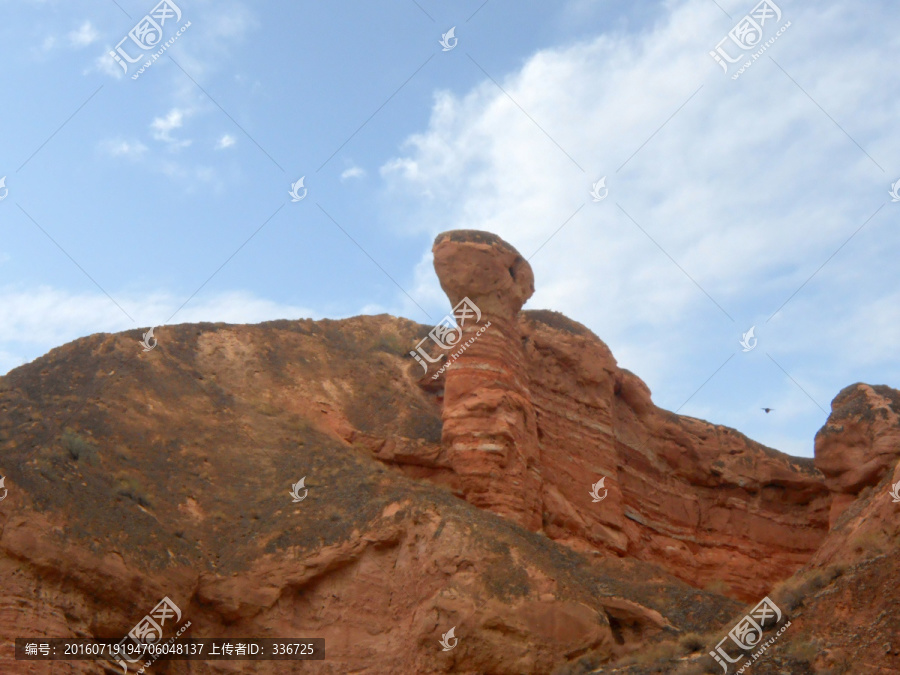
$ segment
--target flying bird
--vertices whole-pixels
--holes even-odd
[[[761,409],[767,414],[773,410],[775,410],[771,408],[766,407],[762,408]]]

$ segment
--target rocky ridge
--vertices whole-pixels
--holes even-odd
[[[721,672],[705,654],[760,597],[771,593],[793,624],[754,672],[832,672],[864,662],[869,672],[896,672],[899,598],[882,581],[897,573],[898,509],[887,491],[900,481],[897,390],[860,384],[841,391],[816,442],[816,463],[763,447],[731,429],[658,409],[638,377],[618,367],[607,346],[586,328],[553,311],[521,311],[535,284],[530,267],[513,247],[487,232],[457,231],[435,239],[435,268],[454,308],[467,297],[480,313],[445,351],[428,337],[433,327],[385,316],[332,321],[279,321],[250,326],[201,324],[161,327],[157,349],[143,353],[133,335],[95,335],[67,344],[0,379],[0,470],[10,494],[0,505],[0,567],[6,580],[0,604],[0,672],[108,672],[87,661],[47,664],[12,661],[9,640],[15,636],[121,636],[165,594],[190,618],[193,637],[324,636],[328,658],[303,664],[310,673],[479,673],[692,672]],[[153,665],[160,673],[285,672],[280,662],[172,662]],[[310,496],[292,504],[290,485],[304,475]],[[459,646],[443,652],[437,640],[454,625]],[[408,352],[429,343],[425,373]],[[596,503],[589,490],[602,477],[607,494]],[[686,639],[694,645],[678,654],[663,649]]]

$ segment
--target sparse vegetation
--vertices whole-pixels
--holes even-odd
[[[375,338],[369,347],[370,350],[377,351],[382,351],[393,355],[400,356],[406,355],[410,348],[402,342],[398,336],[391,334],[380,333]]]
[[[690,632],[681,636],[678,640],[679,647],[681,648],[683,654],[691,654],[702,650],[705,646],[707,641],[706,641],[705,637],[695,632]]]
[[[281,409],[267,401],[263,401],[254,405],[255,409],[262,414],[269,417],[275,417],[283,412]]]
[[[851,542],[855,552],[870,556],[876,556],[886,553],[889,549],[889,543],[886,535],[880,531],[870,531],[855,536]]]
[[[653,664],[662,660],[671,660],[681,655],[681,649],[677,642],[671,641],[665,641],[647,645],[635,652],[624,657],[616,665],[645,665]]]
[[[707,672],[705,662],[695,662],[680,665],[675,671],[671,669],[671,662],[682,657],[702,651],[712,639],[713,635],[704,635],[694,632],[690,632],[679,636],[677,640],[668,640],[645,646],[639,650],[623,657],[617,662],[617,666],[639,665],[644,666],[659,665],[660,662],[667,662],[666,670],[661,672],[676,672],[682,675],[698,675]]]
[[[123,473],[119,473],[115,475],[116,481],[116,494],[130,499],[141,506],[146,507],[151,506],[151,502],[147,496],[143,487],[139,480],[133,476]]]
[[[61,437],[61,443],[66,450],[69,457],[75,461],[85,461],[90,464],[96,464],[98,457],[98,449],[92,444],[84,438],[75,432],[67,429],[63,433]]]
[[[576,661],[572,663],[564,665],[554,671],[553,675],[587,675],[596,671],[594,670],[603,664],[603,659],[599,656],[595,654],[590,654],[580,658]]]
[[[773,590],[771,595],[776,604],[782,609],[788,612],[793,612],[803,605],[807,597],[819,591],[844,573],[846,567],[842,565],[834,565],[823,569],[800,572],[778,584]]]
[[[819,648],[815,643],[810,640],[794,640],[784,644],[783,649],[784,653],[792,658],[812,664],[819,652]]]

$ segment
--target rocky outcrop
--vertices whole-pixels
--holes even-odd
[[[722,624],[738,606],[733,600],[686,585],[653,565],[576,552],[453,496],[463,489],[440,445],[440,404],[409,377],[406,349],[425,327],[389,317],[361,317],[340,322],[283,321],[255,326],[189,325],[158,328],[159,347],[144,354],[133,335],[97,335],[70,344],[0,379],[0,472],[10,493],[0,504],[0,636],[0,672],[101,672],[95,663],[25,664],[12,659],[11,637],[68,636],[122,637],[163,597],[169,596],[181,610],[193,637],[324,637],[326,659],[302,664],[309,673],[548,673],[584,657],[606,662],[658,635]],[[281,662],[172,662],[153,666],[165,673],[286,672],[291,667]],[[302,476],[309,494],[293,503],[289,487]],[[438,641],[454,626],[458,645],[446,652]]]
[[[812,558],[811,564],[818,567],[843,563],[889,553],[900,545],[900,501],[895,501],[893,486],[900,484],[900,391],[883,385],[870,385],[858,383],[844,388],[832,402],[832,411],[826,423],[816,435],[816,463],[826,478],[826,483],[833,492],[831,511],[831,530],[828,537]]]
[[[529,373],[518,325],[519,310],[535,289],[531,266],[515,249],[492,234],[472,231],[456,231],[439,236],[433,245],[434,265],[443,288],[457,312],[475,312],[475,316],[457,318],[461,333],[450,351],[444,377],[442,443],[454,472],[461,478],[464,497],[471,503],[512,519],[533,531],[541,526],[537,423],[529,385]]]
[[[858,383],[842,390],[832,402],[832,411],[827,421],[815,437],[815,464],[825,477],[825,483],[834,494],[830,519],[832,526],[846,508],[852,503],[863,488],[877,485],[892,468],[900,457],[900,392],[884,385],[874,386]]]
[[[816,464],[766,448],[732,429],[658,409],[640,378],[619,367],[606,345],[585,327],[553,311],[521,311],[534,289],[531,267],[510,245],[487,233],[452,232],[434,242],[435,266],[453,307],[466,299],[481,313],[457,332],[451,321],[440,330],[385,315],[334,321],[280,321],[252,326],[201,324],[159,327],[154,351],[142,352],[138,334],[98,335],[74,341],[0,378],[0,471],[9,494],[0,503],[0,672],[47,672],[11,659],[10,638],[47,635],[121,637],[164,595],[178,603],[195,637],[302,636],[326,638],[326,659],[302,665],[310,673],[589,673],[627,653],[646,654],[652,642],[695,631],[719,641],[743,610],[735,598],[754,602],[771,592],[794,621],[772,662],[786,672],[801,672],[821,654],[824,668],[860,663],[871,672],[893,672],[900,599],[883,581],[897,576],[900,518],[889,488],[900,481],[897,390],[858,384],[838,394],[829,421],[816,438]],[[280,662],[174,662],[157,664],[160,673],[285,672]],[[614,672],[673,672],[687,664],[674,660]],[[427,359],[411,360],[410,348],[424,341],[432,343]],[[303,476],[309,494],[293,503],[290,485]],[[459,643],[445,652],[438,641],[453,626]],[[95,663],[66,663],[67,672],[99,672]],[[446,350],[434,344],[429,332],[451,342]]]
[[[469,501],[535,529],[572,548],[655,562],[679,577],[701,587],[710,585],[747,600],[760,597],[775,583],[806,562],[825,537],[830,496],[811,460],[791,457],[753,442],[735,430],[660,410],[652,403],[649,389],[637,376],[619,367],[607,346],[585,327],[553,311],[517,311],[534,289],[530,265],[508,244],[484,232],[456,231],[437,236],[434,247],[435,270],[452,304],[469,296],[493,324],[445,372],[442,443]],[[590,495],[593,483],[604,481],[599,503]],[[463,340],[478,327],[463,327]]]
[[[900,576],[900,499],[892,495],[900,490],[900,391],[881,385],[854,384],[841,391],[832,402],[832,413],[816,437],[816,463],[833,495],[830,532],[804,567],[771,593],[793,623],[776,650],[776,655],[807,654],[811,672],[856,672],[892,674],[900,671],[900,589],[890,581]]]

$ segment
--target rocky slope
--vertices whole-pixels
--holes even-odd
[[[896,574],[898,506],[885,490],[900,480],[896,390],[858,385],[841,392],[817,441],[816,464],[763,447],[731,429],[660,410],[639,378],[618,367],[607,347],[586,328],[552,311],[519,311],[535,288],[530,266],[511,246],[489,233],[461,231],[443,234],[435,241],[435,268],[453,306],[478,307],[441,331],[388,315],[333,321],[279,321],[250,326],[199,324],[157,328],[158,347],[144,353],[133,334],[95,335],[66,345],[0,379],[0,469],[10,493],[0,504],[0,565],[5,590],[0,599],[0,672],[117,672],[87,661],[46,663],[11,661],[12,636],[122,636],[165,595],[173,599],[191,622],[191,637],[324,637],[327,657],[301,666],[312,673],[498,673],[663,672],[714,665],[709,657],[671,655],[660,648],[687,638],[693,652],[708,652],[743,612],[773,589],[794,622],[770,660],[752,668],[833,669],[851,658],[887,673],[899,647],[896,603],[869,591],[881,574]],[[158,661],[157,673],[291,672],[289,663],[240,661]],[[460,643],[444,652],[438,640],[453,626]],[[308,496],[294,504],[289,490],[303,476]],[[610,665],[642,654],[646,665]],[[854,640],[852,627],[865,625],[869,637]]]
[[[0,564],[5,582],[0,607],[0,672],[103,672],[89,662],[69,662],[70,670],[49,671],[12,661],[8,639],[17,636],[122,636],[163,596],[171,597],[191,621],[193,637],[308,636],[325,638],[327,660],[304,663],[305,670],[324,673],[544,672],[588,654],[608,658],[661,631],[690,630],[721,621],[737,606],[734,601],[689,586],[651,565],[575,552],[454,497],[450,464],[440,446],[440,406],[409,377],[404,345],[414,342],[422,327],[389,317],[363,317],[342,322],[278,322],[256,326],[186,325],[158,329],[159,347],[145,354],[131,335],[99,335],[79,340],[9,374],[0,381],[1,465],[10,494],[1,504]],[[270,662],[175,662],[153,666],[163,672],[285,672]],[[292,503],[290,486],[304,475],[309,494],[301,503]],[[444,654],[437,640],[454,625],[460,644]]]
[[[900,402],[900,391],[884,386],[856,384],[843,389],[833,401],[831,415],[816,437],[815,460],[832,494],[832,527],[820,547],[802,568],[768,592],[783,613],[782,628],[789,622],[785,631],[758,662],[752,663],[752,673],[773,674],[900,674],[900,591],[894,581],[900,573]],[[595,670],[587,664],[582,672],[644,674],[664,672],[683,673],[724,672],[706,655],[746,613],[742,609],[720,629],[705,632],[692,641],[697,653],[686,655],[684,646],[664,635],[656,636],[658,643],[640,651],[648,657],[636,665],[605,666]],[[771,639],[777,632],[767,631],[765,637]],[[741,662],[728,671],[734,673]]]

